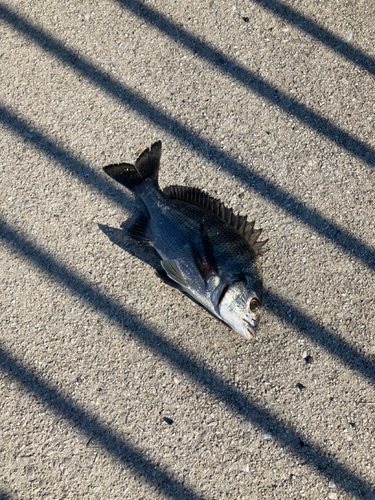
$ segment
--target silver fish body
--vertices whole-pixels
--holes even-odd
[[[254,336],[261,308],[262,284],[262,273],[257,256],[262,253],[264,242],[257,241],[261,230],[254,230],[254,222],[249,223],[246,217],[236,215],[219,201],[198,189],[181,186],[166,187],[162,193],[158,186],[158,174],[161,152],[161,142],[159,141],[143,152],[134,165],[124,163],[105,167],[106,173],[135,193],[143,203],[141,213],[129,231],[130,237],[150,243],[161,257],[162,272],[157,273],[164,281],[188,295],[248,340]]]

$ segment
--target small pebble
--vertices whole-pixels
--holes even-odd
[[[243,471],[245,472],[249,472],[249,466],[248,464],[244,464],[243,467]]]
[[[167,417],[163,417],[163,419],[168,425],[172,425],[173,424],[173,420]]]
[[[331,500],[333,500],[337,499],[337,494],[335,492],[331,492],[328,494],[328,498]]]
[[[273,440],[273,436],[271,434],[267,433],[265,433],[264,435],[263,433],[263,438],[266,440]]]
[[[305,387],[302,383],[298,383],[297,382],[296,387],[301,390],[305,389]]]
[[[25,468],[26,476],[30,479],[34,477],[34,469],[32,465],[30,465]]]
[[[311,364],[313,361],[313,357],[309,355],[305,355],[307,356],[304,356],[304,359],[307,364]]]
[[[336,486],[334,482],[335,481],[330,480],[329,483],[329,488],[335,488]]]

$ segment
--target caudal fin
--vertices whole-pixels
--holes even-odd
[[[133,165],[126,163],[111,165],[104,167],[104,171],[111,177],[129,189],[133,191],[135,187],[143,182],[147,177],[152,177],[158,185],[158,174],[160,162],[162,145],[160,140],[151,145],[151,149],[147,148],[142,153],[136,161],[135,165]]]

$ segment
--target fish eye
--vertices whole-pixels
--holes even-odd
[[[250,302],[249,308],[250,306],[250,311],[254,313],[259,312],[260,308],[261,308],[261,304],[259,300],[255,298],[253,298]]]

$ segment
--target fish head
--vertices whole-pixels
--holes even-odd
[[[261,286],[252,286],[250,282],[246,281],[234,281],[228,286],[220,302],[219,308],[219,314],[222,320],[226,322],[230,327],[246,339],[250,340],[255,337],[255,329],[259,322],[261,311]]]

